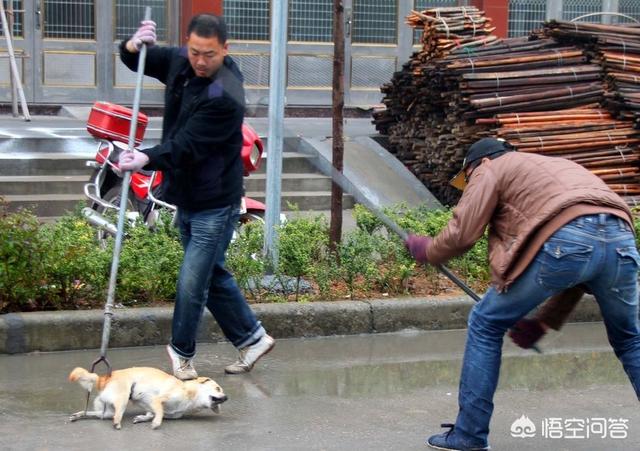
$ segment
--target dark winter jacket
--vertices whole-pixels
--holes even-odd
[[[156,47],[148,48],[145,64],[145,75],[153,77],[165,84],[165,107],[161,144],[142,150],[151,160],[144,169],[164,171],[163,196],[164,200],[186,210],[196,211],[227,206],[241,201],[243,169],[240,154],[242,143],[242,126],[245,108],[243,78],[235,62],[229,56],[225,57],[223,66],[210,78],[196,77],[188,59],[186,48]],[[130,69],[136,72],[139,54],[127,52],[124,40],[120,47],[121,60]]]

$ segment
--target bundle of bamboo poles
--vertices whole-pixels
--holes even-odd
[[[477,123],[497,127],[491,131],[491,135],[503,138],[516,147],[518,151],[566,158],[579,163],[606,182],[613,190],[624,198],[631,204],[635,204],[640,192],[640,153],[638,149],[640,145],[640,130],[634,129],[632,120],[616,120],[608,110],[592,106],[591,107],[537,112],[500,114],[492,118],[478,119]]]
[[[386,109],[375,112],[373,116],[378,131],[389,136],[391,150],[434,194],[443,204],[452,204],[458,201],[460,193],[448,185],[448,180],[458,171],[468,146],[481,136],[486,136],[490,127],[486,124],[472,122],[476,118],[491,117],[495,114],[569,108],[601,101],[604,91],[600,66],[589,64],[583,49],[570,45],[562,45],[552,38],[523,38],[499,39],[492,35],[474,36],[454,42],[444,41],[435,9],[409,15],[408,23],[423,28],[423,48],[381,89],[385,96],[383,100]],[[479,11],[473,20],[486,24],[491,22]]]
[[[619,118],[633,119],[640,114],[640,28],[632,26],[607,25],[558,21],[551,21],[545,24],[544,30],[545,34],[563,42],[579,42],[592,57],[593,62],[600,65],[604,70],[607,89],[606,98],[606,106]]]
[[[434,8],[421,11],[412,11],[406,18],[406,23],[416,29],[422,29],[422,49],[421,54],[422,58],[428,58],[437,57],[456,47],[465,46],[485,45],[499,39],[491,34],[495,30],[490,18],[485,17],[483,12],[472,6],[462,7]]]

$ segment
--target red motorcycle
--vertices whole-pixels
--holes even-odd
[[[87,161],[86,165],[95,169],[90,181],[84,186],[85,195],[92,201],[91,207],[84,207],[83,213],[89,222],[99,229],[98,238],[103,240],[107,234],[115,235],[118,229],[108,216],[108,211],[119,212],[122,187],[122,173],[118,167],[119,154],[127,149],[128,136],[132,113],[131,109],[105,102],[96,102],[92,108],[87,124],[87,131],[100,141],[94,160]],[[176,206],[161,200],[162,171],[140,171],[131,174],[126,217],[131,223],[139,219],[152,229],[158,221],[161,209],[169,210],[175,220]],[[243,142],[241,153],[245,177],[259,168],[263,152],[263,143],[255,131],[247,124],[242,124]],[[238,227],[252,221],[264,222],[265,206],[262,202],[243,196]],[[147,115],[139,113],[135,142],[136,147],[141,144],[148,121]]]

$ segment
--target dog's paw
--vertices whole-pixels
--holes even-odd
[[[149,421],[150,419],[151,418],[147,415],[136,415],[133,419],[133,423],[135,424]]]
[[[152,422],[151,427],[151,429],[155,429],[154,430],[160,427],[161,423],[162,422]]]
[[[69,421],[73,422],[78,420],[84,416],[84,411],[80,411],[70,415],[69,420]]]
[[[121,423],[114,423],[113,426],[116,430],[120,430],[121,428]]]

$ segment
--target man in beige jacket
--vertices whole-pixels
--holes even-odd
[[[640,257],[636,249],[630,210],[621,198],[611,191],[603,181],[581,166],[566,159],[517,152],[505,141],[485,137],[471,146],[459,174],[452,183],[465,190],[449,223],[435,238],[410,235],[406,244],[414,258],[422,263],[441,264],[468,251],[488,227],[489,251],[492,286],[470,313],[458,398],[459,410],[456,423],[448,425],[450,431],[430,437],[426,443],[433,448],[449,450],[488,450],[488,433],[501,362],[502,343],[505,332],[546,299],[579,285],[593,293],[600,306],[610,342],[640,398],[640,327],[638,323],[638,297],[637,280]]]

